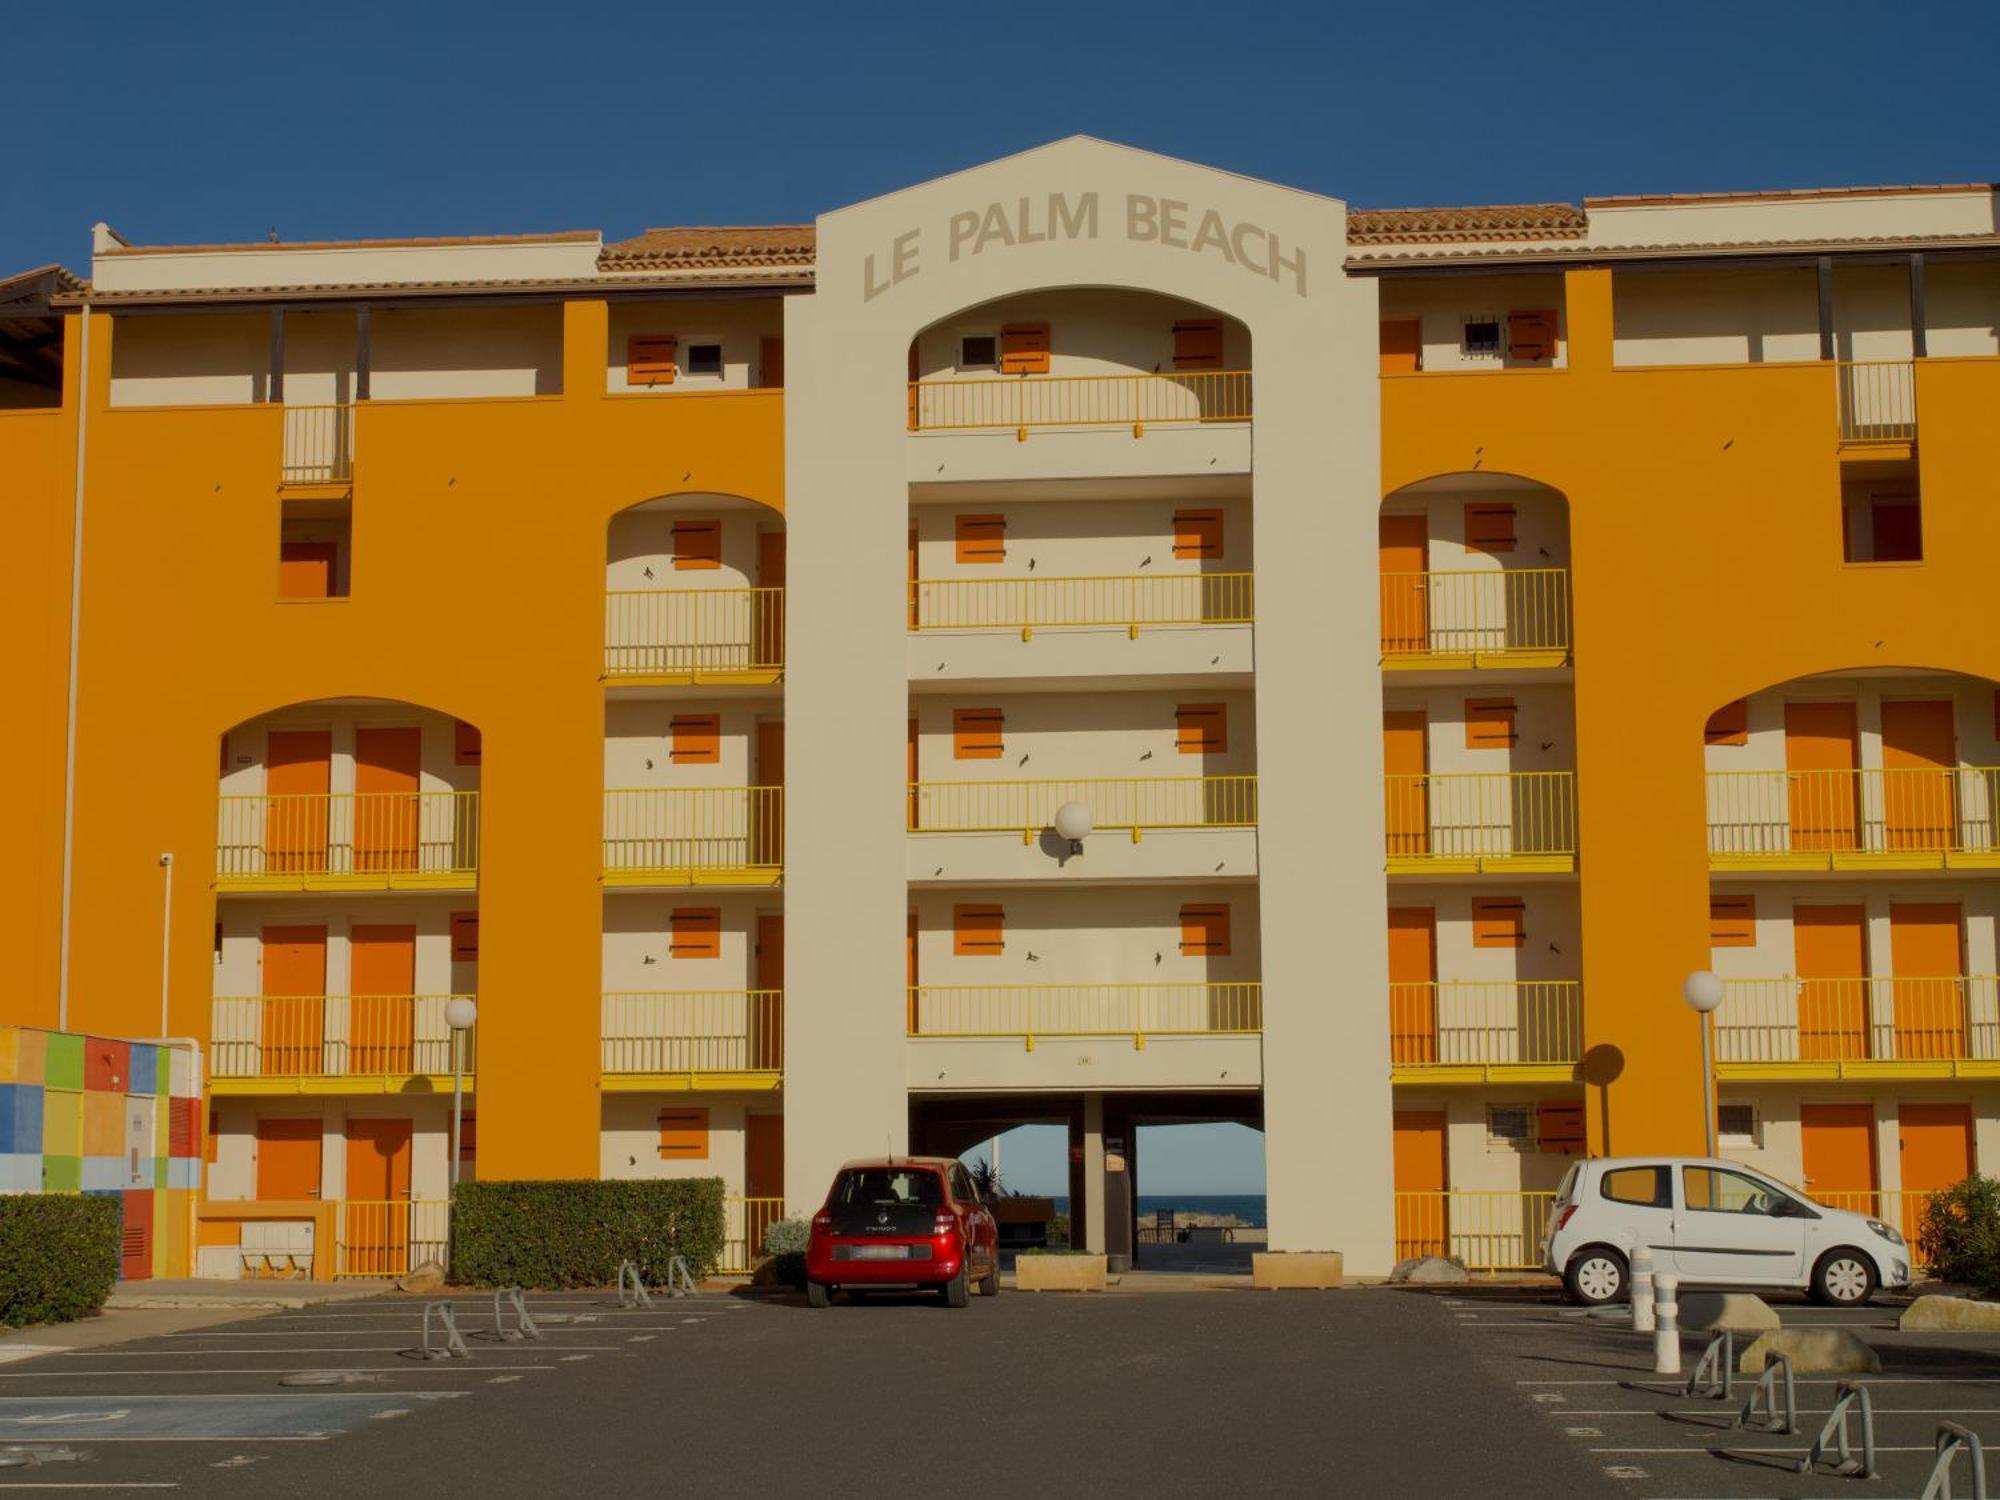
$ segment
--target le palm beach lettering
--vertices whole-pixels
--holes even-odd
[[[1185,201],[1128,192],[1124,197],[1122,221],[1125,239],[1213,257],[1306,294],[1306,254],[1302,248],[1287,253],[1276,233],[1252,222],[1228,222],[1215,209],[1197,211]],[[945,233],[947,263],[976,257],[991,249],[1065,240],[1096,240],[1100,233],[1100,195],[1094,191],[1073,195],[1050,193],[1041,201],[1029,196],[951,214]],[[924,248],[924,230],[915,227],[895,237],[883,257],[870,252],[864,259],[864,300],[870,300],[922,273]]]

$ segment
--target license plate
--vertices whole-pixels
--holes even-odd
[[[852,1248],[852,1258],[859,1260],[896,1260],[909,1258],[909,1246],[899,1245],[860,1245]]]

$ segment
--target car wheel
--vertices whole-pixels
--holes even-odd
[[[1607,1246],[1593,1244],[1572,1255],[1564,1274],[1565,1287],[1572,1299],[1586,1305],[1598,1305],[1625,1300],[1628,1281],[1628,1262],[1621,1253]]]
[[[807,1294],[809,1306],[821,1309],[829,1307],[831,1300],[831,1290],[827,1283],[809,1280],[807,1284]]]
[[[1000,1292],[1000,1270],[996,1252],[991,1262],[989,1271],[977,1284],[978,1293],[983,1298],[997,1297]]]
[[[1824,1254],[1814,1267],[1809,1289],[1813,1299],[1825,1305],[1846,1307],[1861,1306],[1869,1302],[1877,1288],[1878,1278],[1873,1262],[1866,1254],[1850,1248],[1839,1248]]]
[[[970,1292],[967,1269],[962,1264],[960,1271],[940,1288],[942,1298],[946,1306],[954,1308],[962,1308],[968,1305]]]

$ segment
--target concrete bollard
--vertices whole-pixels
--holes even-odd
[[[1681,1368],[1677,1294],[1679,1277],[1668,1273],[1661,1273],[1655,1277],[1656,1292],[1655,1303],[1656,1324],[1654,1335],[1655,1374],[1678,1374]]]
[[[1652,1333],[1655,1327],[1655,1299],[1653,1261],[1649,1247],[1640,1244],[1634,1248],[1630,1260],[1630,1284],[1631,1327],[1635,1332]]]

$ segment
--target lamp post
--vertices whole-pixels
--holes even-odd
[[[1701,1029],[1701,1069],[1704,1134],[1707,1156],[1714,1157],[1716,1153],[1716,1112],[1710,1035],[1711,1029],[1710,1017],[1723,1001],[1723,985],[1719,977],[1709,969],[1691,972],[1684,980],[1681,993],[1684,1001],[1696,1015]]]
[[[445,1272],[449,1281],[455,1249],[455,1198],[460,1176],[460,1157],[462,1122],[463,1042],[477,1018],[477,1005],[470,997],[456,996],[446,1004],[444,1016],[451,1033],[453,1084],[453,1098],[450,1139],[449,1185],[447,1212]]]

